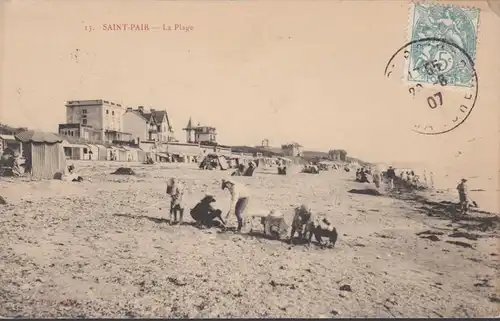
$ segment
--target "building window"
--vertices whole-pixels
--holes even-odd
[[[113,116],[115,114],[113,110],[112,113]]]
[[[82,112],[83,114],[87,114],[87,109],[83,109]]]
[[[87,125],[87,119],[82,119],[82,121],[83,125]]]
[[[109,114],[109,110],[106,110],[106,114]]]

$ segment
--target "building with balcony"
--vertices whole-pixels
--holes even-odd
[[[130,133],[123,132],[123,115],[125,111],[121,104],[115,103],[110,101],[99,99],[101,100],[90,100],[68,101],[66,104],[66,124],[60,124],[59,128],[65,132],[76,134],[79,133],[81,138],[85,138],[86,134],[94,140],[107,142],[120,141],[129,141],[131,137]],[[78,127],[75,124],[83,125]],[[61,125],[71,125],[66,127]]]
[[[60,135],[85,139],[89,141],[101,141],[101,130],[95,129],[89,125],[84,125],[80,123],[72,123],[68,124],[59,124],[58,132]]]
[[[192,119],[190,118],[187,125],[183,130],[186,131],[186,139],[187,143],[210,144],[212,145],[217,144],[217,135],[216,128],[209,126],[203,126],[199,124],[199,122],[197,126],[192,126]]]

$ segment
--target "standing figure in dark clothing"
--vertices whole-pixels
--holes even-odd
[[[389,183],[390,190],[394,188],[394,179],[396,178],[396,174],[394,168],[391,166],[390,165],[387,171],[387,176]]]

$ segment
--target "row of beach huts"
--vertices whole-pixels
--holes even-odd
[[[121,145],[98,142],[91,142],[75,137],[68,137],[51,133],[28,130],[14,135],[0,135],[0,155],[9,152],[22,158],[24,165],[24,172],[29,174],[35,178],[52,178],[56,172],[64,172],[69,161],[76,160],[102,161],[139,162],[143,163],[150,159],[156,162],[171,162],[200,163],[207,155],[214,154],[233,159],[238,159],[242,162],[250,162],[254,155],[241,153],[235,154],[231,152],[231,148],[218,146],[206,146],[197,144],[179,143],[161,143],[150,141],[146,141],[136,145],[125,144]]]

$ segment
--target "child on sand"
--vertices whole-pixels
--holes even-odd
[[[184,191],[184,184],[176,179],[171,177],[167,183],[167,188],[166,193],[170,196],[171,200],[170,207],[170,225],[177,221],[177,212],[179,212],[179,219],[178,223],[182,223],[183,221],[184,206],[182,202]],[[172,215],[175,218],[172,221]]]

